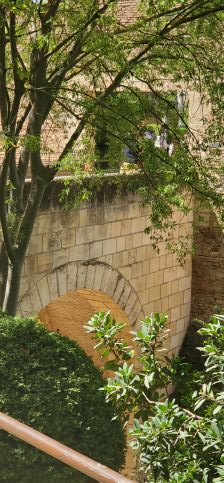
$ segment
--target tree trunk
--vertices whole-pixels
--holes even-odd
[[[39,178],[34,178],[31,183],[29,196],[24,213],[17,238],[21,238],[19,245],[13,247],[14,253],[14,259],[10,260],[8,254],[7,256],[3,249],[3,259],[0,258],[0,277],[2,271],[2,287],[0,284],[0,289],[2,288],[2,293],[0,293],[1,299],[1,308],[9,314],[13,316],[16,315],[17,307],[18,303],[22,268],[33,229],[44,193],[49,182]],[[6,262],[4,272],[4,263],[1,267],[2,259],[4,262],[4,256]]]
[[[4,302],[6,287],[8,275],[8,259],[4,243],[2,242],[0,250],[0,307],[2,307]]]
[[[8,269],[8,273],[6,285],[4,301],[3,306],[3,310],[13,316],[16,315],[17,308],[19,295],[20,284],[22,265],[23,267],[23,263],[21,260],[17,260],[17,262],[14,266],[10,265],[9,265]]]

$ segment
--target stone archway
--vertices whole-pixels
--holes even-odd
[[[67,263],[59,267],[39,280],[19,301],[18,311],[21,315],[26,316],[40,312],[40,310],[54,300],[73,290],[87,289],[102,292],[113,299],[124,311],[132,325],[144,316],[144,312],[135,291],[129,282],[116,270],[109,265],[95,260],[81,262],[73,262]]]
[[[40,311],[38,316],[42,323],[51,331],[59,331],[60,334],[67,336],[78,343],[93,360],[96,365],[103,367],[108,358],[102,360],[100,355],[94,348],[96,341],[92,339],[91,335],[86,332],[84,327],[93,315],[97,312],[110,312],[117,322],[121,322],[126,324],[120,335],[130,346],[134,345],[130,331],[130,323],[128,318],[123,309],[110,297],[104,293],[99,291],[83,289],[78,289],[67,293],[51,302]]]

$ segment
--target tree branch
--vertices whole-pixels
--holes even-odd
[[[9,167],[11,153],[9,148],[5,155],[5,158],[2,165],[0,179],[0,217],[3,235],[4,243],[7,253],[11,263],[15,263],[16,259],[16,253],[11,240],[7,217],[6,203],[7,195],[6,190],[7,192],[7,186]]]
[[[9,94],[8,94],[6,78],[6,46],[7,44],[5,32],[5,9],[2,7],[0,7],[0,105],[1,121],[3,130],[6,131],[8,126],[8,121],[10,106]]]

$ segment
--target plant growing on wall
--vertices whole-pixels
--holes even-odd
[[[111,355],[111,360],[104,366],[114,371],[114,377],[108,378],[107,385],[103,388],[109,401],[113,401],[123,418],[125,424],[131,412],[135,414],[134,426],[130,432],[133,439],[131,444],[138,454],[139,469],[143,471],[143,476],[138,479],[144,481],[189,483],[194,482],[211,482],[222,483],[224,474],[224,347],[224,316],[214,316],[212,321],[203,325],[199,332],[204,336],[204,345],[199,348],[205,360],[205,371],[193,371],[191,365],[179,357],[167,357],[164,345],[167,334],[166,328],[167,316],[156,313],[144,319],[138,331],[134,333],[134,340],[139,346],[138,365],[132,363],[134,352],[118,335],[123,325],[113,320],[110,314],[98,313],[89,322],[86,329],[96,341],[96,349],[101,351],[102,357]]]
[[[120,421],[113,419],[115,414],[112,405],[106,404],[105,395],[98,389],[103,385],[103,380],[99,370],[94,366],[92,361],[78,345],[66,337],[47,331],[44,326],[33,319],[14,318],[0,314],[0,352],[1,356],[0,373],[0,407],[2,411],[57,440],[62,443],[116,470],[120,469],[124,462],[125,438]],[[83,475],[57,460],[1,430],[0,435],[0,481],[29,483],[33,481],[37,483],[69,482],[88,483],[94,481],[90,477]],[[105,443],[109,440],[110,444]]]
[[[221,137],[222,95],[220,87],[222,76],[222,22],[224,9],[222,0],[157,1],[153,2],[140,1],[136,18],[130,24],[124,21],[119,0],[108,0],[104,2],[88,0],[0,0],[0,107],[1,129],[0,215],[3,242],[0,257],[0,305],[11,314],[16,314],[22,268],[32,231],[45,190],[65,162],[80,172],[80,161],[83,157],[81,140],[84,132],[90,143],[84,143],[85,154],[92,162],[94,158],[91,139],[95,131],[104,124],[111,141],[118,151],[115,140],[134,149],[138,164],[144,172],[142,193],[146,202],[151,202],[153,206],[152,222],[160,229],[163,219],[171,215],[173,205],[187,211],[186,197],[178,193],[178,187],[184,186],[210,200],[219,208],[222,203],[222,195],[216,190],[218,182],[216,172]],[[164,91],[164,83],[167,78],[176,85],[175,90],[196,89],[212,105],[210,120],[203,119],[207,127],[206,134],[199,139],[194,130],[187,125],[184,114]],[[175,154],[171,157],[145,137],[145,128],[141,121],[147,117],[155,123],[162,124],[176,144]],[[141,90],[134,81],[140,82],[151,95],[143,101]],[[27,176],[31,178],[29,193],[25,192]],[[169,110],[171,122],[169,126],[163,114]],[[182,125],[172,121],[176,114],[180,117]],[[118,91],[126,92],[127,96],[111,96]],[[187,134],[182,135],[183,124]],[[206,151],[206,159],[201,155]]]

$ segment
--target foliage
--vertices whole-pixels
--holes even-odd
[[[140,364],[133,364],[133,353],[119,337],[121,324],[117,324],[109,314],[98,313],[88,323],[87,330],[97,342],[96,349],[107,355],[111,353],[110,369],[114,370],[114,377],[108,379],[107,385],[103,389],[106,393],[108,402],[113,400],[126,423],[131,412],[135,415],[134,426],[131,431],[133,439],[131,444],[138,454],[140,469],[144,471],[144,481],[189,483],[214,482],[219,483],[223,482],[224,465],[224,316],[214,316],[211,322],[204,324],[199,332],[204,336],[204,343],[200,348],[205,360],[205,371],[193,371],[192,366],[178,356],[167,357],[164,345],[168,332],[166,328],[167,316],[156,313],[144,319],[139,330],[133,333],[135,342],[140,346],[136,358]]]
[[[124,158],[124,146],[131,150],[144,175],[141,193],[145,202],[152,204],[152,216],[149,222],[157,231],[162,229],[176,207],[185,213],[190,209],[184,188],[210,202],[222,215],[223,195],[219,189],[219,176],[224,171],[219,162],[222,154],[223,134],[222,120],[223,116],[223,0],[174,0],[140,1],[136,7],[136,14],[130,22],[126,17],[126,10],[118,0],[108,0],[103,3],[99,0],[13,0],[0,0],[0,135],[2,164],[0,174],[0,221],[4,243],[1,250],[0,305],[11,314],[16,313],[22,267],[37,214],[46,189],[57,173],[66,169],[78,177],[76,193],[79,201],[86,198],[90,193],[83,190],[82,171],[89,167],[99,165],[100,155],[94,141],[100,129],[105,135],[101,143],[105,149],[105,159],[118,169]],[[194,110],[177,100],[188,91],[196,91],[198,96],[198,110],[203,105],[201,125],[207,127],[199,133],[195,129]],[[174,146],[172,155],[146,138],[145,131],[150,124],[156,126],[155,132],[163,133]],[[28,198],[23,197],[26,177],[31,177],[31,187]],[[62,195],[67,206],[68,185]],[[177,249],[185,253],[185,245]],[[8,181],[14,187],[8,191]]]
[[[116,470],[120,468],[124,462],[124,454],[125,440],[120,421],[112,419],[115,415],[111,404],[106,404],[104,394],[98,390],[103,383],[102,376],[91,360],[76,343],[56,333],[51,333],[46,330],[43,325],[33,319],[11,318],[2,313],[0,319],[0,410],[84,454]],[[44,482],[89,482],[93,480],[1,430],[0,435],[0,481],[28,483],[32,480],[36,483]],[[105,444],[109,439],[111,444]]]

